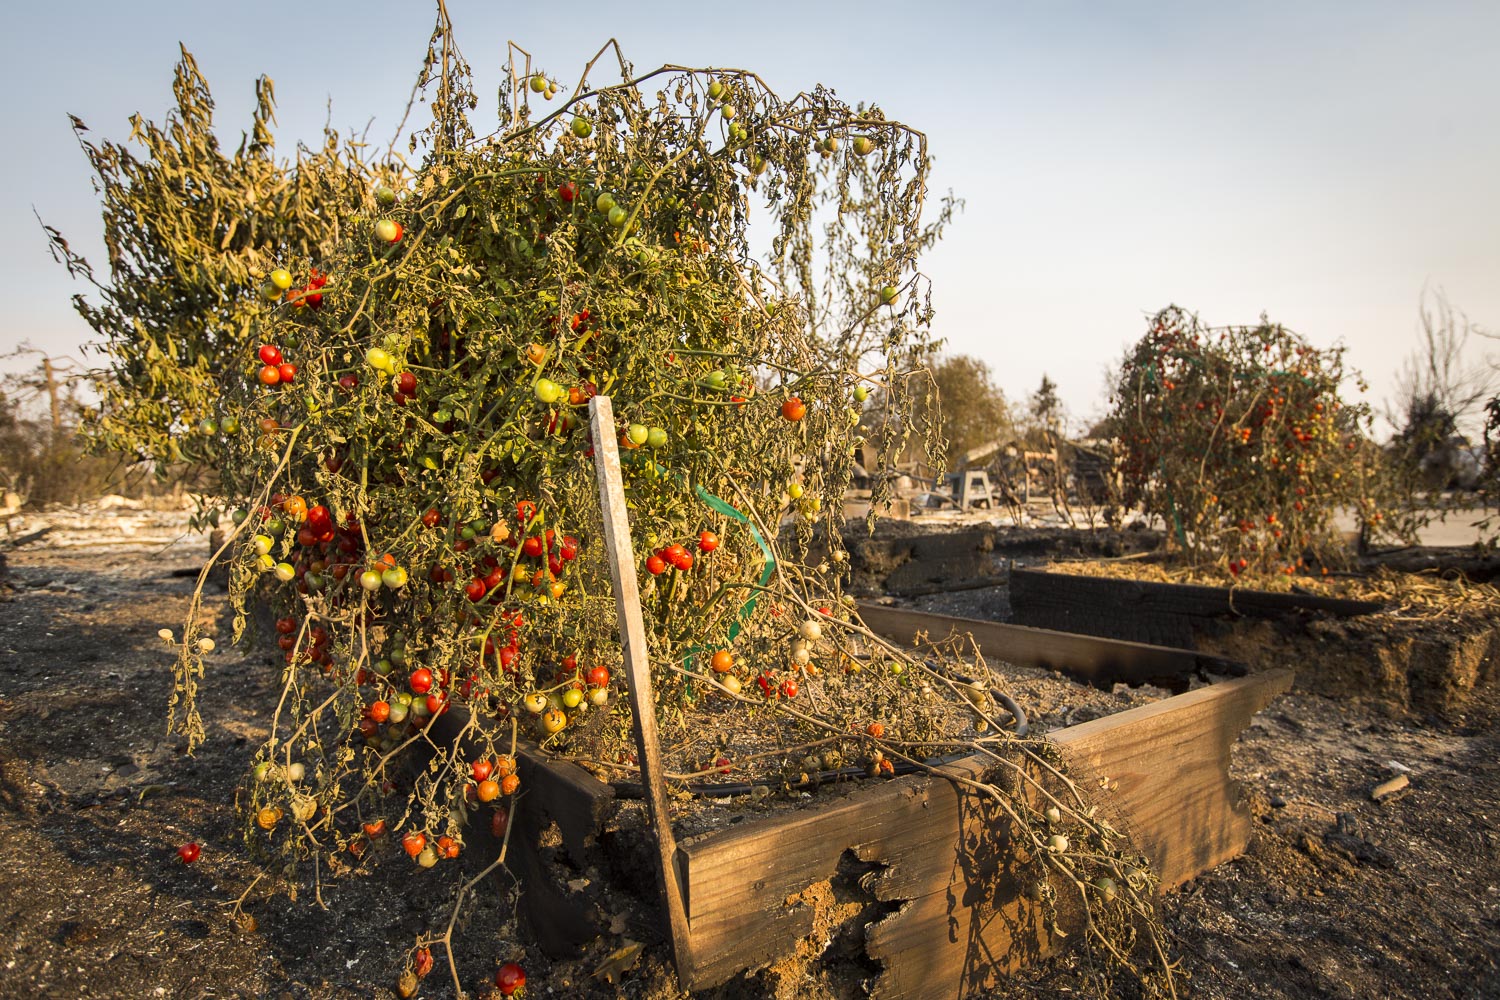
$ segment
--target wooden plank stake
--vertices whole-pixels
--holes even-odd
[[[622,479],[616,428],[609,396],[595,396],[590,403],[592,438],[603,520],[603,530],[616,604],[635,739],[642,781],[659,851],[659,871],[673,948],[674,962],[680,981],[692,968],[690,935],[677,857],[677,846],[671,830],[644,626]]]

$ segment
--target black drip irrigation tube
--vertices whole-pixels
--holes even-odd
[[[807,790],[835,781],[876,777],[867,766],[852,766],[843,768],[810,773],[806,780],[790,783],[772,779],[731,783],[673,782],[673,788],[682,789],[695,798],[725,798],[751,794],[757,787],[770,788],[788,787],[792,790]],[[893,771],[885,773],[885,778],[924,771],[963,759],[970,754],[957,753],[915,762],[893,762]],[[1010,696],[995,688],[989,688],[989,694],[1011,714],[1015,723],[1015,735],[1022,739],[1029,734],[1029,721],[1024,711]],[[610,783],[617,798],[631,800],[645,798],[644,786],[640,782],[616,781]],[[928,667],[957,683],[974,684],[973,679],[942,669],[929,661]]]

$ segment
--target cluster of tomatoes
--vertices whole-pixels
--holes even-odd
[[[258,357],[262,364],[257,376],[261,384],[269,388],[293,383],[299,368],[293,363],[285,361],[278,346],[267,344],[259,348]]]
[[[692,551],[680,543],[671,543],[650,554],[645,561],[646,570],[653,576],[659,576],[665,572],[669,566],[681,572],[688,572],[694,567],[695,558]],[[695,546],[698,552],[705,554],[711,553],[719,547],[720,541],[716,533],[705,529],[700,533]]]
[[[564,657],[554,675],[552,687],[545,691],[538,690],[527,693],[521,701],[526,712],[535,718],[539,734],[544,737],[556,734],[578,720],[589,706],[603,707],[609,703],[609,686],[611,675],[609,668],[602,665],[584,668],[579,665],[576,654]]]

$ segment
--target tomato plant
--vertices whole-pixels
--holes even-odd
[[[1265,321],[1254,327],[1207,328],[1194,316],[1173,306],[1152,317],[1147,334],[1128,352],[1113,390],[1113,419],[1123,447],[1121,466],[1125,501],[1163,520],[1171,537],[1191,564],[1217,566],[1231,579],[1322,570],[1342,562],[1347,549],[1333,525],[1336,511],[1350,509],[1368,526],[1378,526],[1385,518],[1379,457],[1369,437],[1369,404],[1348,402],[1343,395],[1359,377],[1343,368],[1343,348],[1318,349],[1285,327]]]
[[[453,868],[469,820],[523,790],[512,762],[502,767],[496,733],[512,726],[550,748],[589,738],[588,715],[617,711],[608,684],[621,659],[598,494],[590,404],[601,395],[612,401],[662,732],[691,733],[703,699],[730,697],[752,726],[774,715],[809,739],[827,732],[867,745],[867,719],[898,707],[907,748],[943,740],[910,683],[921,662],[861,674],[869,690],[827,692],[820,677],[842,678],[857,631],[836,571],[803,572],[817,531],[834,538],[861,444],[856,390],[874,385],[888,426],[912,426],[913,393],[933,341],[919,258],[951,219],[952,201],[929,203],[926,137],[870,105],[848,106],[825,87],[784,99],[753,73],[672,68],[563,93],[547,75],[512,64],[493,131],[477,136],[470,74],[444,23],[423,66],[433,117],[403,158],[335,137],[292,164],[273,159],[269,82],[241,152],[219,152],[206,85],[185,55],[169,127],[135,123],[145,158],[122,146],[85,144],[103,193],[111,275],[80,308],[102,337],[110,371],[94,421],[95,443],[168,466],[210,469],[236,525],[224,546],[239,639],[255,602],[272,604],[282,697],[244,785],[245,842],[278,870],[338,870],[381,857],[372,828],[393,835],[416,866]],[[171,724],[194,745],[205,737],[195,705],[204,669],[199,590],[178,650]],[[440,717],[459,726],[493,771],[426,731]],[[874,444],[877,468],[916,442],[893,435]],[[57,236],[53,247],[78,276],[94,276]],[[877,477],[877,507],[895,478]]]

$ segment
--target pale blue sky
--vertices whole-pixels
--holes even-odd
[[[937,160],[936,189],[952,188],[968,205],[925,268],[933,279],[938,330],[955,350],[984,357],[1012,398],[1027,395],[1048,371],[1076,417],[1102,409],[1102,369],[1143,331],[1142,315],[1175,301],[1214,323],[1253,322],[1263,310],[1321,345],[1343,341],[1381,399],[1413,341],[1423,285],[1440,286],[1476,323],[1500,331],[1500,2],[1016,3],[782,3],[523,4],[449,0],[461,47],[479,75],[480,115],[490,115],[507,39],[518,41],[564,81],[612,34],[640,70],[667,62],[753,68],[785,96],[822,81],[848,100],[870,100],[928,134]],[[170,81],[179,39],[194,52],[215,93],[220,127],[236,136],[253,106],[252,79],[262,71],[276,80],[281,149],[319,132],[330,99],[336,127],[364,127],[384,142],[397,121],[433,21],[425,0],[377,3],[51,2],[7,13],[8,55],[0,67],[10,99],[0,117],[11,150],[0,159],[0,196],[15,231],[0,246],[0,352],[23,340],[72,354],[90,333],[69,307],[70,281],[49,258],[32,209],[97,258],[98,208],[65,114],[79,114],[97,137],[125,138],[129,113],[160,119],[170,104]]]

